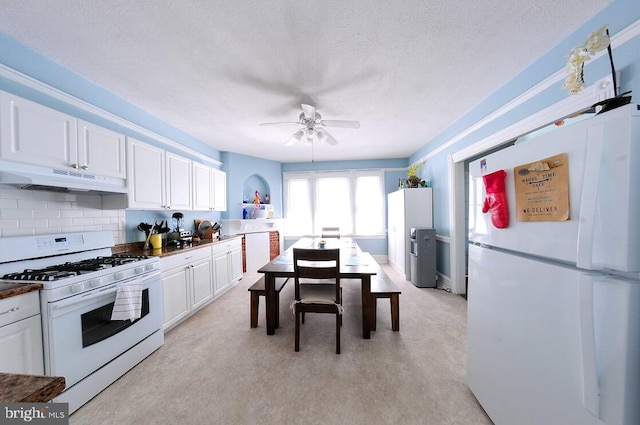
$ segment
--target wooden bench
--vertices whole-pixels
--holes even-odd
[[[377,298],[390,298],[392,330],[395,331],[399,331],[399,296],[401,293],[400,289],[384,272],[381,268],[379,268],[376,275],[371,276],[371,293],[373,310],[372,315],[372,321],[371,330],[376,331],[377,311]]]
[[[248,290],[251,294],[250,305],[251,313],[251,328],[256,328],[258,324],[259,304],[259,296],[266,296],[265,282],[265,278],[261,277],[258,281],[248,288]],[[275,283],[276,300],[277,312],[279,312],[279,294],[282,289],[288,281],[288,278],[276,278]],[[279,313],[276,316],[276,328],[279,327]]]

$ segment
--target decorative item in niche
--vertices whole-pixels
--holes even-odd
[[[567,72],[567,76],[563,88],[567,89],[571,95],[579,94],[583,89],[585,85],[584,76],[584,66],[586,61],[592,58],[600,51],[607,49],[611,69],[614,92],[614,97],[604,100],[593,105],[592,107],[602,106],[600,113],[628,104],[631,100],[630,91],[618,95],[617,79],[609,33],[607,25],[603,26],[591,33],[585,41],[570,51],[566,68]]]

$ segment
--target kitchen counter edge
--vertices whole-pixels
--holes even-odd
[[[244,235],[228,235],[230,236],[225,236],[221,239],[210,239],[193,242],[181,248],[169,247],[163,247],[162,249],[154,250],[144,250],[142,247],[143,243],[132,243],[119,245],[114,249],[114,253],[117,252],[121,254],[134,255],[146,255],[150,257],[158,257],[160,258],[173,255],[208,246],[212,246],[218,244],[227,242],[236,239],[242,239]]]
[[[7,403],[30,402],[47,402],[51,400],[61,393],[65,388],[66,382],[64,377],[58,377],[35,375],[0,373],[0,402]]]
[[[30,292],[35,291],[39,291],[44,286],[40,283],[25,284],[21,283],[0,283],[0,300],[24,294]]]

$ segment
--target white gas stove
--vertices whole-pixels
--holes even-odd
[[[0,238],[0,283],[39,283],[44,286],[40,292],[45,370],[46,375],[66,377],[66,390],[53,401],[69,403],[69,413],[73,412],[158,348],[163,344],[162,288],[158,258],[134,255],[112,254],[114,243],[111,232],[85,232],[79,233]],[[117,292],[125,285],[137,285],[141,289],[140,318],[133,320],[112,320],[111,316]]]

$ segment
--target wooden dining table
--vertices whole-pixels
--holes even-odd
[[[369,339],[371,334],[374,304],[371,295],[371,276],[377,274],[377,265],[369,253],[363,253],[355,241],[349,238],[301,238],[280,255],[259,269],[258,273],[264,273],[265,279],[266,330],[268,335],[274,336],[279,312],[277,299],[278,295],[275,290],[275,278],[294,278],[293,248],[320,249],[340,249],[340,279],[359,279],[361,283],[362,313],[362,320],[363,338]],[[319,246],[320,239],[326,242],[324,248]]]

